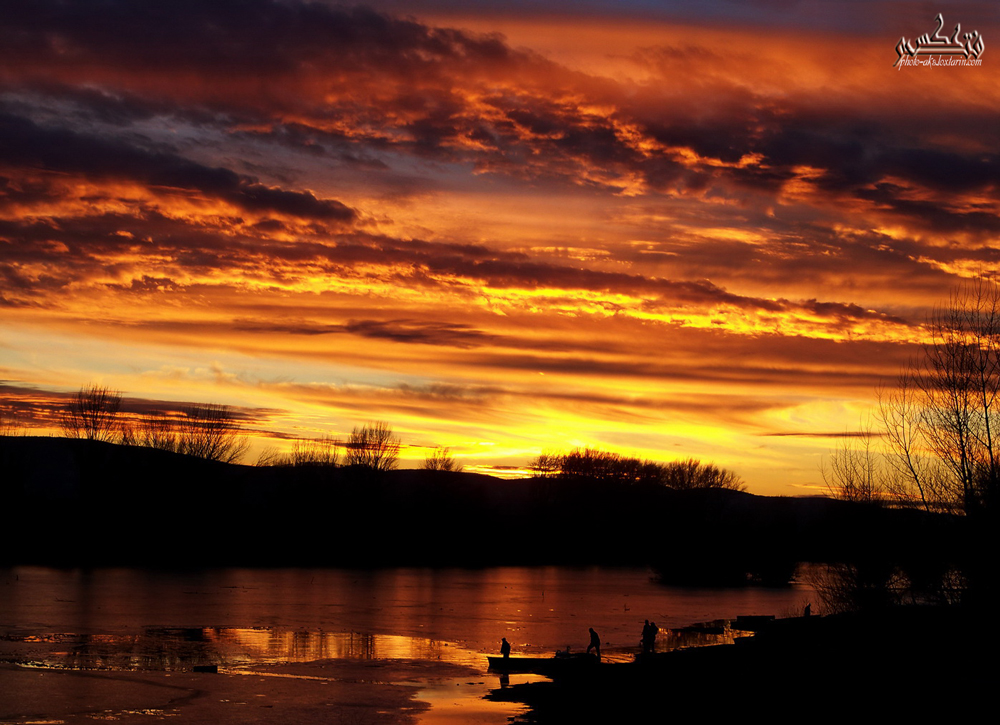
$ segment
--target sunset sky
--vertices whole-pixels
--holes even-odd
[[[857,428],[878,387],[921,349],[927,312],[967,276],[1000,268],[1000,82],[993,43],[1000,43],[1000,3],[984,2],[633,1],[378,2],[356,5],[291,0],[0,2],[0,407],[36,433],[58,433],[56,409],[82,385],[97,383],[123,391],[131,411],[178,408],[192,401],[236,405],[254,434],[253,451],[289,448],[295,439],[346,435],[356,424],[385,419],[403,439],[403,467],[418,466],[435,446],[448,446],[468,470],[511,473],[542,452],[589,445],[662,461],[693,456],[737,471],[755,493],[793,495],[821,490],[820,464],[840,435]],[[939,11],[947,34],[977,30],[985,45],[981,67],[896,67],[896,42],[934,32]]]

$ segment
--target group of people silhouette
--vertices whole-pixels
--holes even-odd
[[[642,631],[641,638],[642,652],[649,655],[655,651],[655,642],[659,629],[655,623],[646,619]],[[599,661],[601,657],[601,642],[600,637],[596,631],[591,627],[589,630],[590,640],[586,650],[587,655],[594,651]],[[507,639],[503,637],[500,650],[501,654],[505,659],[510,657],[511,646]],[[569,647],[566,652],[568,655]]]

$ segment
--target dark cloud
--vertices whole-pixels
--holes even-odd
[[[2,114],[0,118],[0,165],[25,167],[60,173],[84,174],[88,179],[110,178],[135,181],[155,187],[196,191],[210,197],[227,201],[247,211],[265,211],[325,221],[350,222],[356,217],[354,210],[335,200],[319,199],[310,192],[292,191],[269,187],[225,168],[205,166],[165,150],[140,148],[122,141],[83,135],[64,128],[46,128],[18,115]]]
[[[119,286],[119,288],[129,292],[144,294],[154,293],[167,291],[172,292],[180,291],[184,288],[173,280],[166,277],[155,278],[148,275],[143,275],[141,279],[132,279],[129,285],[125,286]]]
[[[394,342],[447,346],[466,349],[494,343],[499,340],[498,336],[486,333],[464,324],[401,319],[385,320],[370,320],[351,320],[342,324],[325,324],[291,323],[285,324],[261,323],[248,320],[239,320],[234,323],[235,329],[245,332],[264,333],[275,333],[308,336],[336,334],[352,334],[357,336]]]
[[[884,175],[891,175],[910,180],[921,186],[951,193],[961,193],[986,188],[996,189],[1000,184],[1000,153],[975,153],[971,154],[938,148],[918,147],[897,147],[888,149],[876,162],[879,166],[884,166]]]
[[[971,209],[967,206],[957,207],[947,201],[907,198],[911,190],[889,182],[883,182],[856,191],[858,197],[875,203],[878,208],[886,210],[899,217],[916,221],[921,228],[944,233],[969,232],[979,234],[994,234],[1000,230],[1000,221],[995,204],[976,204]]]
[[[474,329],[467,325],[401,320],[384,321],[370,320],[352,320],[345,325],[345,331],[361,336],[398,342],[444,345],[462,348],[478,347],[494,340],[493,336]]]
[[[862,320],[869,319],[900,324],[907,324],[903,318],[872,310],[866,309],[852,303],[821,302],[811,298],[802,303],[802,308],[825,318],[835,318],[855,320]]]
[[[317,3],[264,0],[222,0],[210,3],[188,0],[159,3],[137,3],[124,0],[79,4],[42,0],[8,8],[0,34],[0,61],[33,65],[39,69],[114,68],[120,77],[137,74],[209,73],[214,76],[272,78],[299,74],[307,70],[338,77],[345,73],[376,71],[401,78],[422,78],[441,66],[487,67],[492,70],[512,60],[515,54],[497,37],[428,27],[417,22],[390,17],[363,7],[346,8]]]

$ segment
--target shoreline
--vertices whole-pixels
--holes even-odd
[[[495,699],[527,705],[529,712],[514,722],[553,725],[565,723],[642,722],[654,711],[669,717],[744,717],[752,712],[781,717],[809,717],[826,723],[873,713],[925,721],[929,715],[950,716],[992,711],[995,706],[994,667],[983,664],[982,653],[993,653],[998,637],[989,620],[967,610],[925,607],[904,607],[877,613],[804,617],[779,620],[756,636],[728,644],[683,649],[657,655],[653,663],[606,664],[544,682],[515,685],[493,693]]]

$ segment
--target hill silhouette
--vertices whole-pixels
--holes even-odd
[[[329,566],[550,564],[652,565],[667,582],[705,585],[786,582],[798,561],[835,561],[857,553],[895,555],[902,549],[946,547],[951,519],[928,528],[927,515],[912,511],[875,509],[830,499],[766,497],[732,490],[673,490],[660,485],[629,485],[569,477],[505,480],[473,473],[418,470],[375,472],[363,468],[299,467],[257,467],[218,463],[159,450],[64,438],[0,437],[0,466],[9,540],[1,555],[5,564],[201,566]]]

